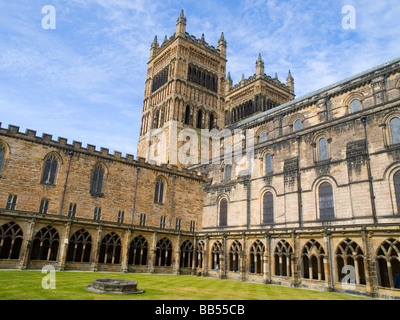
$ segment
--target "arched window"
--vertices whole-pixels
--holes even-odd
[[[382,243],[378,249],[377,254],[378,276],[379,286],[400,289],[399,283],[400,271],[400,241],[393,239],[387,239]]]
[[[186,108],[185,113],[184,124],[189,125],[190,123],[190,107],[189,104]]]
[[[197,115],[196,128],[197,128],[201,129],[202,127],[202,110],[199,110]]]
[[[19,225],[14,222],[10,222],[5,224],[0,227],[0,259],[19,259],[20,252],[23,239],[23,234],[22,230]]]
[[[209,117],[209,130],[212,131],[210,130],[214,129],[215,126],[214,123],[215,120],[214,115],[212,112]]]
[[[390,124],[390,128],[392,140],[392,144],[399,144],[400,142],[400,120],[398,117],[394,117],[396,118],[391,119]]]
[[[0,172],[2,171],[4,163],[6,151],[4,146],[0,143]]]
[[[326,138],[321,138],[319,141],[319,160],[321,161],[328,160],[328,153],[327,142]]]
[[[265,246],[264,245],[261,241],[257,240],[252,245],[250,249],[250,273],[261,274],[263,273],[263,258],[265,250]]]
[[[350,112],[353,113],[360,111],[361,111],[361,107],[362,108],[360,100],[356,99],[355,99],[351,101],[350,106]]]
[[[41,183],[53,185],[55,182],[56,175],[58,164],[56,156],[53,155],[46,159]]]
[[[399,215],[400,213],[400,171],[397,171],[393,177],[394,187],[396,199],[397,207],[397,211]]]
[[[82,229],[73,234],[73,235],[69,240],[67,253],[67,257],[66,261],[81,262],[90,262],[90,257],[91,253],[92,243],[91,237],[89,233],[83,229]]]
[[[222,227],[227,226],[227,217],[228,201],[224,198],[220,201],[219,208],[219,226]]]
[[[294,123],[294,130],[295,132],[303,129],[303,123],[301,119],[297,119]]]
[[[270,192],[266,192],[263,197],[263,223],[273,223],[274,221],[274,211],[273,198],[273,194]]]
[[[218,242],[215,242],[212,248],[211,257],[211,269],[215,270],[219,270],[221,266],[220,265],[220,257],[221,257],[223,253],[223,249],[222,245],[220,241],[216,241]]]
[[[104,172],[103,166],[99,165],[94,169],[92,176],[91,187],[90,192],[92,196],[102,197],[103,195],[102,190],[103,186]]]
[[[180,251],[180,267],[187,268],[191,268],[193,264],[193,259],[194,249],[193,244],[190,240],[186,240],[181,246]]]
[[[260,137],[260,141],[261,143],[264,142],[268,141],[268,133],[264,131],[264,132],[261,133]]]
[[[291,268],[291,261],[293,254],[293,250],[289,243],[288,242],[284,240],[280,240],[276,246],[274,252],[274,273],[276,276],[280,276],[291,277],[292,273]]]
[[[231,246],[229,254],[229,271],[237,272],[239,271],[240,263],[240,259],[242,250],[242,246],[240,242],[238,241],[234,241]]]
[[[334,218],[334,205],[333,190],[331,184],[327,182],[323,182],[319,187],[319,199],[320,219],[323,220],[329,220]]]
[[[266,174],[272,173],[272,158],[271,154],[267,153],[269,154],[266,154],[265,159],[265,168]]]
[[[147,265],[148,244],[146,240],[143,236],[139,235],[132,240],[129,247],[128,260],[128,264],[133,265]]]
[[[166,238],[164,238],[159,241],[158,242],[156,248],[156,253],[155,266],[171,266],[172,262],[172,246],[171,241]]]
[[[30,259],[33,260],[56,261],[58,252],[59,244],[60,240],[59,239],[59,235],[57,231],[54,227],[48,226],[43,228],[38,231],[33,239]]]
[[[366,284],[365,276],[364,261],[365,258],[363,252],[357,243],[349,239],[344,239],[338,246],[336,250],[337,277],[337,281],[341,282],[344,276],[349,273],[342,269],[346,266],[350,266],[354,267],[356,279],[355,284]]]
[[[161,204],[163,203],[164,189],[164,182],[160,177],[156,182],[155,188],[154,201],[155,204]]]
[[[302,272],[303,278],[318,280],[325,280],[324,265],[323,260],[325,253],[323,248],[318,241],[314,240],[309,240],[306,244],[303,249],[302,254]]]
[[[112,232],[103,237],[103,238],[101,242],[100,249],[99,259],[99,263],[114,264],[118,264],[120,263],[121,251],[121,242],[120,238],[116,233]]]
[[[231,180],[231,167],[232,169],[231,165],[226,165],[225,170],[225,180],[227,181]]]

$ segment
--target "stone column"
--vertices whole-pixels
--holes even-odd
[[[72,223],[72,219],[70,219],[67,224],[66,226],[65,233],[65,238],[62,240],[60,248],[60,257],[59,261],[60,261],[59,265],[59,269],[60,271],[64,271],[65,269],[66,258],[69,241],[71,235],[70,234]]]
[[[204,276],[208,276],[209,268],[209,235],[206,235],[205,242],[205,253],[203,257],[203,260]]]
[[[374,296],[377,286],[379,285],[378,280],[379,275],[376,267],[376,263],[371,261],[372,253],[372,249],[370,245],[370,238],[372,237],[372,233],[367,233],[364,227],[362,233],[362,238],[365,255],[364,262],[365,277],[366,283],[366,288],[367,288],[366,292]]]
[[[224,279],[227,277],[226,268],[227,270],[226,259],[226,239],[227,235],[225,234],[223,234],[222,243],[222,250],[223,250],[222,254],[220,258],[221,262],[220,260],[220,276],[223,280]]]
[[[149,271],[150,273],[154,273],[155,271],[156,258],[156,254],[157,248],[156,250],[158,234],[157,231],[154,231],[153,238],[152,246],[149,251],[149,253],[150,253],[148,262],[149,264]]]
[[[263,282],[266,283],[271,283],[272,279],[271,278],[271,256],[271,237],[268,232],[265,235],[266,249],[263,256]]]
[[[129,247],[131,235],[131,229],[127,229],[129,230],[126,230],[124,239],[122,244],[121,253],[121,272],[127,273],[128,271],[128,263],[129,251]]]
[[[243,231],[242,236],[242,250],[240,253],[240,262],[239,267],[240,277],[242,281],[245,281],[246,279],[246,262],[247,258],[246,251],[246,241],[245,234]]]
[[[181,239],[181,233],[179,233],[177,243],[177,248],[175,252],[175,257],[173,267],[173,273],[176,274],[180,274],[180,257],[181,251],[180,247]]]
[[[192,268],[191,275],[196,275],[196,263],[197,247],[197,238],[198,237],[194,236],[193,246],[192,263]]]
[[[102,231],[103,227],[100,223],[97,231],[96,238],[94,244],[93,250],[92,267],[91,267],[94,272],[98,271],[99,258],[101,242]]]
[[[19,269],[23,270],[27,269],[28,264],[29,262],[31,249],[33,241],[35,224],[36,224],[36,215],[34,215],[30,223],[26,237],[25,236],[21,247],[22,249],[20,263]]]

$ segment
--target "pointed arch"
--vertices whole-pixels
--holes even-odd
[[[81,230],[76,231],[69,240],[68,244],[67,255],[66,261],[77,262],[90,262],[91,253],[92,245],[92,239],[90,234],[84,229],[79,229]]]
[[[23,238],[23,233],[21,228],[16,222],[10,222],[5,224],[0,227],[0,259],[19,259]]]
[[[103,237],[100,246],[99,263],[114,264],[118,264],[120,263],[121,253],[121,239],[116,233],[112,232]]]
[[[148,249],[148,242],[143,236],[139,235],[132,240],[129,246],[128,257],[128,264],[131,265],[147,265]]]
[[[37,232],[33,239],[30,259],[33,260],[56,261],[57,257],[60,240],[59,233],[55,228],[51,226],[46,226],[48,227],[44,227]]]

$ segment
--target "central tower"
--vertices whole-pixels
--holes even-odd
[[[181,139],[178,138],[181,131],[186,128],[197,134],[200,148],[200,137],[201,129],[210,130],[214,128],[221,129],[225,126],[224,111],[224,93],[226,69],[226,52],[227,44],[222,33],[217,48],[208,44],[205,40],[204,33],[199,40],[186,32],[186,20],[183,9],[177,21],[175,34],[168,38],[166,35],[160,46],[156,36],[151,46],[146,79],[142,115],[141,129],[137,155],[149,161],[177,164],[177,151],[185,142],[185,138]],[[199,158],[201,153],[199,149]]]

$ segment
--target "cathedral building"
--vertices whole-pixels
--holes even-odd
[[[200,40],[186,32],[186,20],[183,11],[177,21],[175,34],[159,43],[156,36],[151,46],[146,79],[137,158],[91,145],[84,146],[79,142],[67,143],[67,139],[44,134],[40,138],[32,129],[22,133],[17,126],[0,127],[0,269],[38,269],[51,264],[58,270],[73,270],[186,274],[349,293],[382,298],[400,298],[400,58],[391,61],[299,98],[295,97],[294,80],[289,70],[285,83],[264,73],[264,63],[260,54],[255,64],[255,74],[235,85],[226,69],[227,42],[223,33],[216,48],[207,43],[203,34]],[[197,151],[188,163],[182,163],[182,153]],[[240,161],[232,161],[236,145],[242,147]],[[188,133],[193,134],[194,148],[186,149]],[[241,132],[238,140],[226,138],[226,133]],[[216,148],[220,157],[214,159]]]

